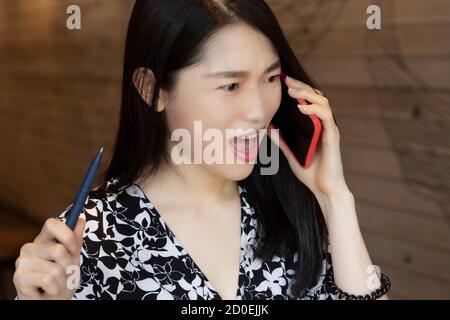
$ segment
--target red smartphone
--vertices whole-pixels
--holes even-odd
[[[285,94],[282,99],[281,105],[271,122],[275,129],[278,129],[280,134],[280,139],[284,140],[292,153],[302,167],[307,168],[310,166],[312,159],[317,147],[318,141],[322,131],[322,125],[320,119],[314,115],[305,115],[299,110],[297,105],[300,104],[304,105],[309,104],[303,99],[294,99],[289,94]],[[288,87],[285,82],[286,80],[286,75],[281,71],[282,89],[287,91]]]

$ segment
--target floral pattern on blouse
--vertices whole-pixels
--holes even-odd
[[[89,197],[81,214],[86,220],[80,266],[81,276],[80,285],[72,299],[93,299],[206,300],[222,300],[212,284],[202,272],[172,232],[151,202],[136,183],[128,186],[119,188],[117,192]],[[294,299],[291,293],[297,253],[290,259],[274,255],[271,261],[263,261],[254,257],[254,251],[261,236],[258,232],[255,210],[247,201],[245,188],[239,186],[241,205],[241,233],[240,266],[238,284],[236,295],[236,300],[251,300]],[[317,300],[334,299],[334,296],[328,293],[323,283],[326,272],[332,270],[331,257],[328,252],[324,252],[322,273],[314,287],[310,288],[302,299]],[[64,221],[71,205],[58,216]],[[119,181],[113,178],[107,181],[107,188]]]

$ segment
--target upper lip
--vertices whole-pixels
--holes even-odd
[[[243,132],[236,134],[232,135],[231,138],[231,139],[238,138],[242,138],[256,135],[257,136],[259,135],[259,131],[266,128],[267,127],[261,127],[257,128],[252,128],[248,129]],[[241,131],[245,129],[233,129],[235,130],[239,130]]]

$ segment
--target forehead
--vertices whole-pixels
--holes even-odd
[[[230,26],[223,28],[205,44],[205,53],[202,65],[205,71],[218,71],[215,69],[239,69],[252,71],[253,69],[256,72],[261,71],[278,59],[278,55],[271,41],[263,34],[257,30],[245,24],[239,24]]]

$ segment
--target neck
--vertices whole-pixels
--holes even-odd
[[[151,194],[153,189],[171,196],[176,195],[177,199],[183,201],[187,204],[192,203],[204,203],[204,204],[228,201],[234,199],[238,191],[236,182],[219,177],[214,175],[201,165],[185,165],[173,165],[163,164],[154,175],[143,179],[137,182]]]

